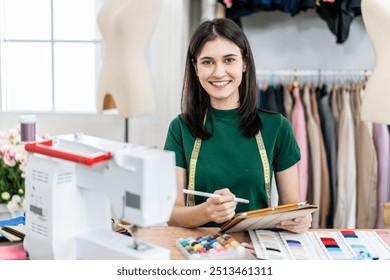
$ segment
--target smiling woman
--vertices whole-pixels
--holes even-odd
[[[171,122],[165,144],[165,149],[175,151],[177,168],[178,196],[169,224],[182,227],[218,226],[232,218],[236,213],[263,208],[270,206],[270,175],[274,170],[281,204],[299,203],[299,191],[297,163],[300,159],[300,152],[289,122],[283,115],[261,111],[257,107],[258,99],[254,61],[249,43],[243,31],[233,21],[226,19],[215,19],[211,21],[204,21],[195,31],[191,39],[187,54],[182,99],[182,113]],[[283,221],[278,227],[295,232],[305,232],[311,225],[311,215]],[[186,204],[182,188],[217,194],[208,198],[188,194]],[[237,203],[235,196],[250,200],[249,204]]]
[[[219,38],[207,42],[202,49],[198,59],[193,62],[202,87],[207,91],[210,96],[210,103],[214,108],[224,110],[237,108],[239,105],[239,93],[238,88],[242,80],[242,74],[246,69],[246,64],[242,56],[240,49],[233,43],[225,39]]]

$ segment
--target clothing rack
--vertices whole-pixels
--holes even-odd
[[[316,83],[319,85],[322,83],[328,83],[361,82],[366,82],[373,71],[369,70],[327,70],[323,69],[313,70],[275,70],[259,69],[255,72],[259,83],[266,82],[273,84],[279,82],[294,82],[301,81],[311,83]]]
[[[362,92],[365,83],[373,73],[368,70],[320,70],[260,70],[256,72],[258,81],[261,86],[259,108],[271,111],[278,112],[289,118],[301,152],[301,160],[298,169],[300,180],[301,193],[305,194],[302,200],[308,199],[311,204],[320,204],[320,210],[313,215],[313,227],[348,228],[382,228],[383,203],[390,200],[390,189],[388,185],[385,194],[384,177],[389,177],[390,173],[384,174],[389,166],[383,167],[383,171],[379,172],[383,159],[390,152],[383,149],[386,144],[378,145],[385,132],[381,124],[368,123],[361,120]],[[304,84],[308,85],[308,90],[291,90],[302,89]],[[299,82],[298,89],[293,82]],[[377,193],[372,192],[376,187]],[[268,83],[270,87],[264,88]]]

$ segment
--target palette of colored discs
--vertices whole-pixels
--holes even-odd
[[[213,235],[209,235],[196,237],[180,238],[176,241],[176,246],[187,259],[197,260],[212,259],[254,259],[254,256],[244,247],[229,234],[215,234]]]
[[[306,260],[310,259],[317,260],[342,260],[365,259],[390,259],[390,230],[381,230],[380,229],[367,231],[361,230],[318,230],[300,234],[284,231],[259,230],[249,231],[250,236],[256,252],[256,256],[261,259],[277,259],[284,260],[289,259]]]

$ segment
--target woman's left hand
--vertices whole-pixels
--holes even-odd
[[[312,219],[312,215],[311,214],[306,216],[300,217],[296,217],[298,218],[283,221],[275,226],[279,229],[282,229],[293,232],[298,233],[303,233],[307,231],[311,226]]]

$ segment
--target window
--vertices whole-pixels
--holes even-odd
[[[103,0],[0,0],[0,80],[1,108],[3,112],[50,112],[73,113],[96,113],[96,92],[101,56],[101,39],[96,20],[96,16]]]

